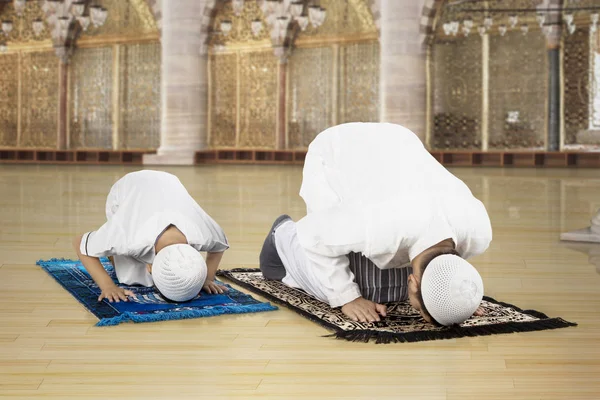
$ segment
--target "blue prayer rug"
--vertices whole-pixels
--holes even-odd
[[[223,294],[209,294],[203,291],[193,300],[181,304],[166,301],[155,288],[151,287],[119,285],[114,268],[107,259],[101,259],[102,264],[115,283],[124,288],[132,291],[136,296],[130,296],[128,302],[111,303],[106,300],[98,301],[101,291],[97,285],[79,261],[54,259],[36,262],[93,314],[100,320],[95,326],[108,326],[117,325],[123,322],[131,321],[136,323],[197,318],[229,314],[251,313],[277,310],[277,308],[269,303],[260,302],[249,295],[241,292],[228,285],[229,291]]]

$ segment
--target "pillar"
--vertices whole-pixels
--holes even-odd
[[[424,0],[381,0],[380,40],[381,46],[380,87],[380,118],[382,122],[396,123],[411,129],[425,143],[426,125],[426,50],[422,44],[422,37],[420,33],[420,23]]]
[[[552,24],[552,31],[546,37],[548,60],[548,123],[547,144],[546,146],[548,151],[559,151],[561,147],[560,141],[561,133],[561,59],[561,37],[562,33],[561,16],[560,12],[552,12],[547,14],[547,23]],[[539,7],[558,8],[562,7],[562,0],[547,0]]]
[[[286,108],[287,100],[287,62],[289,55],[289,49],[283,46],[276,46],[274,52],[278,60],[278,106],[276,130],[277,130],[276,137],[276,150],[282,150],[287,147],[286,134],[287,112]]]
[[[68,74],[70,57],[71,53],[70,49],[63,46],[58,46],[54,48],[59,60],[59,93],[58,116],[57,149],[60,150],[65,150],[68,146],[67,129],[68,119],[67,121],[68,93]]]
[[[547,151],[559,151],[560,147],[560,99],[561,95],[560,90],[560,48],[548,48],[549,67],[548,108],[548,128]]]
[[[144,164],[193,165],[196,151],[207,147],[207,108],[208,100],[207,63],[205,46],[206,32],[202,30],[204,14],[208,4],[215,3],[208,0],[168,0],[168,7],[162,7],[162,24],[161,37],[162,55],[161,78],[161,103],[162,107],[161,124],[161,142],[156,155],[145,155]]]

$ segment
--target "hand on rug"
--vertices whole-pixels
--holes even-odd
[[[387,309],[385,305],[375,303],[360,297],[346,304],[342,307],[342,312],[348,317],[354,321],[367,322],[376,322],[380,321],[380,315],[385,317]]]
[[[122,288],[113,284],[114,285],[102,289],[101,295],[99,296],[98,301],[101,301],[106,298],[110,302],[121,302],[119,300],[128,301],[128,296],[134,296],[134,292]]]
[[[228,288],[224,286],[219,284],[212,280],[211,281],[207,281],[203,287],[203,290],[210,294],[223,294],[223,293],[228,291]]]

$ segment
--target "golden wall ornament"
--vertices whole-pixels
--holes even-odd
[[[210,61],[211,93],[209,94],[211,103],[211,123],[210,146],[215,147],[236,147],[236,122],[238,105],[237,96],[237,81],[238,55],[234,53],[230,54],[210,55]]]
[[[245,1],[243,9],[239,16],[234,13],[231,2],[227,1],[220,3],[211,24],[211,33],[209,45],[215,47],[224,47],[233,49],[250,46],[259,47],[267,47],[271,46],[268,26],[256,1]],[[352,36],[358,37],[362,36],[377,37],[377,29],[367,0],[350,0],[346,1],[332,0],[320,0],[319,4],[327,10],[327,16],[323,24],[316,28],[309,24],[305,31],[298,32],[296,43],[311,43],[332,39],[342,39]],[[257,37],[252,34],[252,20],[260,20],[263,28]],[[231,31],[225,36],[221,31],[221,25],[222,21],[231,21]]]
[[[267,25],[262,12],[256,1],[246,1],[240,15],[236,15],[233,11],[231,1],[221,3],[217,12],[211,23],[211,29],[212,33],[209,41],[209,45],[214,46],[225,45],[229,46],[234,45],[257,44],[265,46],[270,46],[269,30],[266,27]],[[253,35],[251,26],[253,20],[261,20],[263,27],[259,35]],[[226,36],[221,33],[221,22],[228,20],[232,22],[232,29]]]
[[[161,43],[149,43],[147,44],[132,44],[120,46],[119,55],[119,106],[120,110],[119,149],[154,149],[160,146],[161,113],[161,98],[160,94],[161,80]]]
[[[339,105],[338,112],[339,123],[356,122],[374,122],[379,120],[379,87],[380,53],[379,41],[348,44],[341,46],[340,51],[339,85],[338,98]]]
[[[113,59],[111,47],[99,47],[101,48],[78,49],[72,59],[70,69],[70,87],[69,102],[70,109],[69,116],[70,148],[97,148],[112,149],[112,88]]]
[[[108,10],[108,17],[104,25],[94,30],[91,30],[83,34],[81,39],[85,41],[85,37],[120,36],[120,37],[158,33],[156,22],[148,5],[145,0],[102,0],[101,5]]]
[[[457,149],[480,149],[482,144],[482,39],[476,34],[460,40],[448,40],[437,37],[432,48],[432,77],[433,81],[432,112],[433,125],[431,142],[432,148]]]
[[[320,5],[327,10],[327,18],[321,27],[315,28],[309,25],[306,30],[297,36],[300,41],[303,37],[328,36],[334,36],[338,37],[348,35],[360,33],[365,34],[376,33],[377,31],[370,8],[365,0],[349,0],[345,1],[333,0],[321,0]]]
[[[57,143],[58,125],[58,73],[59,61],[53,52],[23,52],[21,66],[22,81],[21,110],[21,124],[20,147],[55,148]]]
[[[356,43],[330,44],[324,47],[300,47],[295,49],[288,62],[282,66],[287,69],[287,82],[278,83],[278,72],[277,60],[269,49],[216,53],[210,54],[210,146],[218,148],[227,147],[250,147],[271,148],[275,146],[275,134],[277,123],[278,95],[278,84],[287,84],[286,114],[287,138],[287,148],[306,148],[318,133],[335,124],[356,121],[379,121],[379,87],[380,53],[378,41],[364,41]]]
[[[509,32],[503,37],[496,35],[490,36],[489,111],[490,128],[489,133],[489,149],[543,148],[546,140],[547,108],[546,100],[548,92],[548,61],[544,35],[534,35],[523,41],[523,35],[518,32]]]
[[[288,134],[289,148],[306,148],[315,137],[319,133],[332,125],[332,119],[333,105],[332,92],[334,84],[334,51],[332,47],[319,47],[315,48],[297,48],[289,59],[289,86],[287,107],[288,113]]]
[[[564,80],[564,116],[565,136],[564,141],[565,145],[572,145],[577,144],[577,134],[583,130],[588,129],[589,125],[589,116],[590,64],[590,51],[589,30],[580,28],[572,35],[565,36],[564,43],[564,64],[563,68]]]
[[[28,1],[22,16],[18,16],[15,10],[12,2],[5,5],[0,16],[0,21],[12,21],[13,25],[13,29],[7,37],[0,31],[0,39],[6,39],[10,46],[17,44],[26,44],[47,41],[50,43],[50,35],[47,26],[40,35],[36,35],[33,28],[33,22],[37,20],[43,20],[45,15],[41,7],[41,3],[37,1]]]
[[[275,148],[276,119],[278,107],[277,100],[277,81],[278,61],[271,50],[252,52],[240,52],[239,61],[240,72],[239,77],[239,112],[240,114],[238,147],[266,148]]]
[[[19,54],[0,54],[0,147],[12,147],[17,146],[18,120],[18,90]]]

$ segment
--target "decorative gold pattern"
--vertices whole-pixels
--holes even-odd
[[[340,51],[339,88],[338,92],[339,110],[338,108],[339,123],[356,122],[374,122],[379,120],[379,81],[380,59],[380,50],[378,42],[370,42],[366,43],[357,43],[341,46]]]
[[[273,148],[275,144],[276,121],[278,105],[277,86],[278,61],[271,50],[258,52],[242,52],[239,57],[240,77],[239,87],[240,93],[240,133],[238,147]]]
[[[483,24],[485,14],[480,12],[476,13],[464,11],[470,9],[479,9],[487,7],[490,10],[496,10],[501,9],[505,10],[534,9],[543,2],[540,0],[504,0],[500,1],[468,1],[460,3],[456,2],[446,2],[441,9],[441,14],[435,27],[436,31],[435,35],[439,38],[446,37],[443,28],[444,23],[458,20],[461,24],[461,32],[457,35],[458,39],[463,38],[462,27],[462,22],[467,18],[473,18],[474,27],[471,31],[470,35],[478,35],[477,28]],[[508,19],[512,13],[500,12],[495,11],[492,13],[493,19],[493,25],[490,32],[493,35],[498,35],[498,27],[501,23],[507,25],[509,33],[510,31],[520,32],[521,25],[524,23],[528,24],[530,32],[538,31],[536,34],[540,34],[540,29],[536,19],[536,13],[522,13],[518,14],[518,23],[514,29],[510,27]],[[532,37],[528,35],[525,40],[529,40]]]
[[[160,92],[161,48],[160,43],[150,43],[148,44],[137,44],[121,46],[119,63],[120,67],[119,79],[120,117],[121,125],[119,131],[119,143],[121,149],[156,149],[160,144],[160,122],[161,103]]]
[[[22,72],[21,133],[20,147],[55,148],[57,143],[58,117],[58,86],[59,80],[58,73],[59,61],[53,52],[37,52],[33,53],[22,53]]]
[[[221,3],[212,24],[212,35],[209,44],[214,46],[219,45],[233,46],[238,45],[254,45],[261,46],[270,45],[270,39],[267,25],[256,1],[245,1],[242,14],[238,17],[234,14],[230,1]],[[328,37],[332,36],[339,37],[360,34],[375,34],[377,30],[367,0],[349,0],[345,1],[335,0],[320,0],[320,5],[327,9],[327,18],[322,26],[314,29],[310,23],[306,30],[298,34],[298,40],[310,38]],[[263,29],[259,37],[253,37],[251,29],[251,22],[255,19],[260,19],[263,23]],[[232,29],[226,37],[220,33],[220,25],[223,20],[232,20]]]
[[[573,35],[565,35],[564,44],[564,101],[565,145],[577,144],[577,135],[579,131],[587,129],[589,125],[589,95],[590,81],[589,76],[590,60],[589,31],[579,27]]]
[[[303,36],[336,36],[360,33],[372,33],[377,31],[370,8],[365,0],[349,0],[345,1],[333,0],[320,0],[320,5],[327,10],[327,16],[322,26],[314,29],[310,23],[305,31],[299,34],[299,38]]]
[[[270,44],[269,32],[261,10],[256,1],[246,1],[242,12],[240,16],[236,16],[233,12],[231,2],[227,1],[220,4],[216,15],[212,22],[212,30],[213,34],[209,42],[210,45],[228,45],[254,43],[266,45]],[[254,19],[262,20],[263,28],[260,34],[256,38],[252,33],[251,24]],[[232,29],[227,36],[222,36],[220,26],[222,21],[227,20],[232,21]]]
[[[210,145],[214,147],[236,147],[236,123],[237,101],[237,54],[220,54],[218,55],[211,55],[211,69],[212,89],[210,94],[211,98],[212,111],[210,116],[211,120],[211,126]]]
[[[144,0],[101,0],[100,4],[108,10],[108,17],[105,24],[101,27],[94,29],[91,25],[90,28],[82,37],[89,36],[127,36],[154,33],[158,32],[155,20],[147,4]]]
[[[18,54],[6,54],[0,56],[0,147],[12,147],[17,145],[18,123]]]
[[[490,120],[489,149],[522,148],[539,148],[544,146],[546,134],[547,114],[547,80],[548,63],[544,36],[537,34],[533,34],[524,41],[522,33],[508,32],[505,37],[497,36],[490,37],[490,92],[489,116]],[[514,123],[507,123],[508,112],[519,112],[519,121]]]
[[[329,47],[322,48],[296,49],[289,61],[290,92],[288,94],[288,132],[290,148],[306,148],[316,135],[332,125],[332,116],[333,106],[332,102],[333,78],[333,49]]]
[[[445,40],[438,38],[432,47],[433,107],[433,128],[431,144],[433,148],[449,148],[476,149],[481,148],[482,83],[482,43],[478,34],[461,40]]]
[[[78,49],[72,59],[70,77],[71,81],[70,86],[70,148],[112,148],[112,48],[108,47],[101,48]]]
[[[42,2],[34,1],[27,1],[23,16],[17,16],[12,3],[3,5],[4,7],[3,11],[0,15],[0,21],[13,21],[13,29],[6,39],[10,43],[23,43],[38,42],[50,39],[50,34],[45,23],[45,28],[39,37],[35,35],[33,29],[33,22],[37,19],[44,19],[44,13],[41,7]],[[4,34],[0,32],[0,37],[5,38]]]

